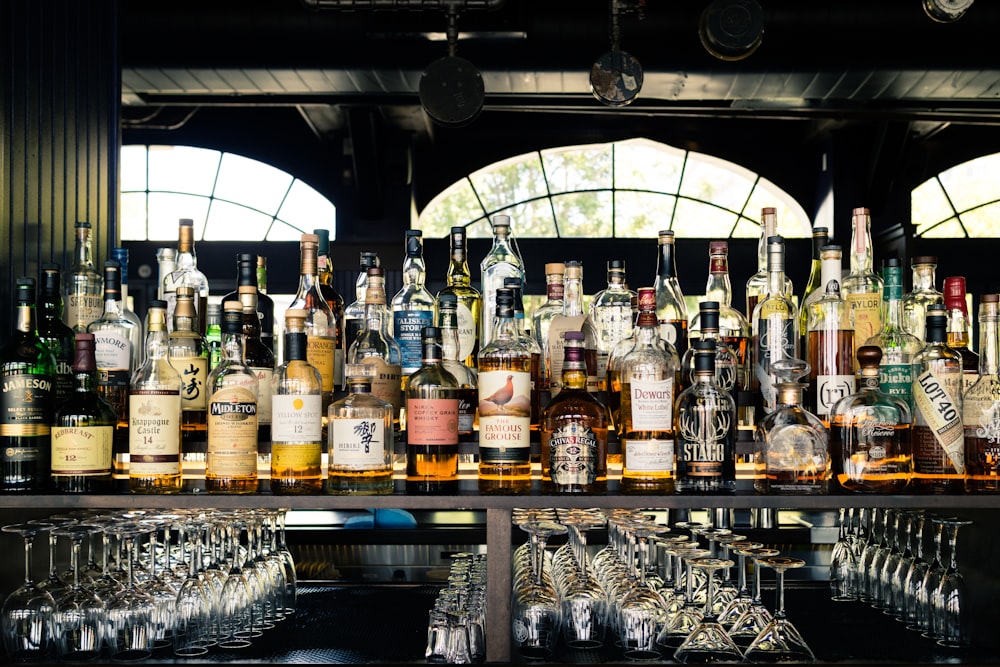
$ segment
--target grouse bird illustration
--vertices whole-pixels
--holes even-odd
[[[490,396],[484,399],[486,401],[491,402],[500,407],[501,407],[510,401],[514,394],[513,381],[512,383],[513,375],[508,375],[505,384],[496,391]]]

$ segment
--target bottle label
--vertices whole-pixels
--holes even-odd
[[[778,316],[762,317],[757,321],[758,333],[757,348],[758,352],[754,370],[764,401],[764,410],[769,413],[773,411],[775,406],[775,392],[773,376],[770,372],[770,365],[776,361],[782,359],[795,357],[794,320]]]
[[[670,439],[653,439],[641,440],[625,439],[623,447],[623,464],[625,469],[630,472],[669,472],[675,469],[675,442]]]
[[[956,473],[961,475],[965,473],[964,450],[964,431],[960,409],[953,396],[960,395],[962,378],[960,373],[936,374],[929,368],[917,377],[914,384],[914,397],[917,408],[916,424],[929,428],[939,446],[945,451]]]
[[[271,383],[273,375],[273,369],[269,368],[265,368],[253,367],[252,370],[256,377],[258,382],[258,388],[257,395],[258,399],[257,408],[257,415],[258,425],[270,425],[272,421],[272,406]]]
[[[462,302],[458,302],[457,307],[457,328],[459,343],[458,360],[463,360],[469,357],[474,350],[478,332],[477,332],[474,316],[470,308]]]
[[[551,321],[548,334],[547,359],[550,392],[552,397],[556,396],[562,387],[562,372],[564,361],[565,340],[564,336],[565,332],[570,331],[578,332],[582,331],[586,315],[572,316],[557,315]]]
[[[458,421],[459,399],[423,399],[407,398],[407,442],[418,445],[457,445],[459,430]]]
[[[553,431],[549,438],[549,458],[552,480],[557,486],[582,486],[594,484],[596,477],[599,446],[597,435],[586,423],[573,421]]]
[[[882,328],[881,315],[882,299],[876,291],[871,293],[849,294],[845,295],[845,300],[851,313],[852,320],[855,333],[854,338],[854,353],[870,338],[880,332]]]
[[[349,352],[352,343],[354,343],[360,332],[364,327],[365,321],[363,318],[355,318],[351,319],[345,319],[344,326],[345,335],[344,338],[344,348],[345,352]]]
[[[816,382],[816,415],[827,416],[831,414],[834,405],[841,399],[855,392],[855,377],[851,375],[818,375]]]
[[[402,310],[393,312],[393,325],[394,337],[399,344],[401,352],[401,367],[403,374],[409,375],[418,370],[422,364],[422,328],[432,326],[433,310]]]
[[[180,473],[181,417],[182,403],[179,391],[161,390],[134,390],[129,393],[128,409],[129,415],[129,476],[175,475]]]
[[[330,466],[384,466],[386,459],[386,438],[384,422],[381,418],[373,419],[337,418],[330,422]]]
[[[236,385],[222,387],[210,396],[207,419],[208,441],[206,473],[216,477],[246,477],[255,475],[257,468],[257,398],[254,390],[243,386]]]
[[[0,396],[0,436],[20,437],[27,436],[49,436],[53,405],[52,401],[54,381],[50,376],[21,373],[0,378],[2,389]]]
[[[474,431],[476,413],[477,391],[475,388],[459,389],[459,402],[458,425],[460,435],[471,435]]]
[[[208,374],[209,358],[198,356],[196,357],[170,357],[170,364],[180,376],[182,381],[181,395],[182,401],[182,409],[190,411],[203,411],[207,409],[208,398],[205,384]]]
[[[51,459],[51,470],[53,475],[96,476],[109,474],[111,469],[114,428],[111,424],[104,426],[70,427],[53,427],[51,431],[52,442]]]
[[[335,379],[335,359],[336,343],[335,338],[328,336],[307,335],[306,353],[307,361],[319,371],[322,383],[322,389],[325,394],[333,391]]]
[[[696,405],[688,409],[681,409],[678,416],[678,459],[684,462],[684,478],[722,477],[723,473],[723,465],[727,457],[727,441],[735,427],[732,414],[727,411],[714,409],[709,405]]]
[[[94,331],[95,341],[95,357],[98,368],[104,370],[129,370],[132,356],[132,345],[127,336],[119,332],[110,330]]]
[[[322,445],[318,442],[301,442],[297,443],[279,442],[273,442],[271,453],[271,478],[292,477],[294,471],[320,470],[322,458]]]
[[[481,460],[497,462],[508,461],[524,461],[530,446],[531,388],[531,372],[509,370],[481,371],[479,375],[480,455]]]
[[[55,390],[55,398],[57,405],[61,405],[72,397],[75,391],[75,382],[71,364],[67,360],[56,358],[56,373],[54,386]],[[53,355],[57,351],[53,348]]]
[[[727,352],[723,354],[717,354],[715,361],[715,378],[716,382],[720,388],[729,393],[735,398],[734,391],[738,390],[737,386],[737,382],[739,375],[735,355]]]
[[[387,363],[382,357],[370,356],[362,359],[361,363],[375,366],[375,372],[371,384],[371,394],[377,398],[393,405],[394,411],[397,415],[402,404],[401,383],[401,366]]]
[[[664,431],[672,429],[673,415],[674,384],[673,380],[648,380],[632,379],[628,384],[628,394],[630,403],[631,425],[631,431]]]
[[[879,368],[879,388],[885,393],[905,401],[909,407],[912,416],[915,407],[913,395],[913,374],[914,368],[913,364],[905,363],[894,364],[890,363],[882,363]]]
[[[272,426],[271,434],[273,446],[279,443],[303,443],[322,442],[322,397],[318,394],[281,394],[271,396]]]
[[[89,324],[99,319],[103,314],[103,295],[92,295],[71,293],[66,295],[64,320],[70,327],[86,329]]]

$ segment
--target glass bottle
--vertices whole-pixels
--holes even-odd
[[[598,371],[598,380],[606,387],[606,373],[609,356],[618,342],[631,336],[634,324],[631,301],[636,293],[628,288],[626,282],[625,261],[621,259],[612,259],[607,261],[607,287],[593,296],[589,309],[589,316],[595,327],[597,335],[597,352],[596,359]]]
[[[243,310],[239,302],[224,303],[222,358],[219,365],[209,374],[208,385],[209,396],[207,427],[208,447],[205,478],[206,491],[210,493],[243,494],[256,492],[258,487],[257,444],[257,401],[258,383],[257,376],[244,361]]]
[[[767,267],[768,249],[768,239],[777,235],[777,213],[775,207],[764,207],[761,211],[761,234],[759,238],[757,255],[758,257],[757,272],[749,278],[746,284],[746,310],[747,318],[751,320],[755,307],[759,300],[767,294],[768,286],[768,271]],[[790,279],[786,275],[783,294],[790,300],[793,292],[793,287]]]
[[[50,428],[56,408],[54,391],[55,375],[55,360],[50,350],[38,337],[36,331],[36,282],[32,277],[17,278],[15,287],[16,323],[14,332],[0,351],[0,376],[3,380],[0,392],[0,461],[2,465],[2,489],[6,492],[36,492],[48,488],[50,469]]]
[[[221,359],[221,344],[222,336],[221,331],[222,311],[222,307],[221,303],[209,303],[207,307],[207,320],[205,337],[206,343],[209,348],[209,371],[215,368]]]
[[[257,255],[256,258],[256,283],[259,293],[263,295],[267,295],[267,262],[265,256]]]
[[[169,336],[169,363],[179,375],[182,381],[181,394],[182,415],[181,420],[182,437],[181,448],[181,461],[183,469],[189,472],[204,469],[207,449],[207,421],[208,391],[207,382],[210,371],[210,353],[208,344],[203,336],[194,329],[197,316],[193,305],[194,291],[190,286],[178,286],[176,293],[176,304],[173,317],[173,330]]]
[[[51,431],[51,477],[54,490],[61,493],[107,493],[111,491],[112,448],[117,417],[112,407],[98,393],[97,367],[94,352],[94,335],[87,333],[76,333],[75,338],[74,359],[72,365],[72,375],[75,385],[71,395],[59,403]]]
[[[536,308],[532,316],[531,333],[539,347],[544,351],[548,338],[548,332],[553,318],[562,314],[564,297],[564,281],[565,265],[561,262],[545,263],[546,295],[546,300]],[[549,378],[547,365],[542,363],[540,369],[540,380],[539,393],[540,407],[544,408],[550,400]]]
[[[547,341],[543,352],[550,380],[550,395],[553,399],[559,392],[561,385],[564,337],[565,331],[582,331],[585,336],[585,353],[588,369],[588,390],[595,392],[602,390],[597,373],[597,333],[593,322],[583,308],[583,287],[582,264],[578,261],[573,260],[565,262],[563,313],[551,319]]]
[[[307,338],[305,330],[306,311],[301,309],[287,309],[284,314],[284,351],[285,361],[274,370],[270,386],[265,389],[271,395],[271,433],[270,488],[272,493],[283,495],[295,495],[322,492],[322,379],[317,369],[307,362]]]
[[[978,379],[979,367],[979,355],[971,349],[970,321],[966,299],[966,285],[965,278],[961,276],[954,276],[944,279],[944,302],[947,309],[948,320],[947,329],[947,346],[962,355],[963,393]]]
[[[346,365],[350,347],[357,337],[365,321],[365,297],[367,286],[367,272],[369,268],[381,266],[377,253],[363,250],[360,254],[360,272],[356,280],[355,293],[356,299],[344,308],[344,341],[343,345]],[[345,378],[345,389],[347,388],[346,377]]]
[[[842,398],[855,393],[854,354],[853,330],[848,306],[840,291],[840,284],[842,249],[837,245],[827,245],[822,249],[823,278],[825,282],[824,296],[808,305],[806,357],[808,357],[809,379],[806,394],[806,405],[828,426],[833,405]]]
[[[243,287],[251,287],[255,290],[257,302],[257,312],[259,323],[261,341],[269,350],[274,351],[275,316],[273,299],[260,290],[258,280],[260,269],[258,263],[259,255],[240,253],[237,257],[237,289],[222,297],[222,303],[241,300],[239,289]]]
[[[965,464],[964,459],[964,430],[962,420],[962,359],[960,354],[946,345],[947,318],[943,306],[930,306],[926,320],[927,345],[914,357],[915,375],[913,384],[914,402],[916,407],[913,431],[913,471],[911,489],[916,493],[961,493],[964,489]]]
[[[425,327],[422,332],[422,365],[411,376],[406,388],[407,426],[406,456],[407,460],[406,486],[408,493],[455,493],[458,485],[459,391],[458,381],[444,367],[442,362],[441,333],[437,327]]]
[[[657,305],[656,311],[660,326],[660,337],[674,347],[679,357],[682,357],[687,345],[687,335],[688,319],[686,303],[677,276],[674,231],[664,230],[658,233],[659,254],[655,282],[656,301]]]
[[[330,250],[331,245],[329,229],[315,229],[314,233],[319,239],[318,246],[317,269],[320,285],[320,290],[327,302],[333,315],[332,327],[334,331],[336,347],[334,353],[334,388],[343,386],[344,382],[343,368],[346,352],[343,339],[344,329],[344,314],[345,302],[343,297],[333,286],[334,270]]]
[[[882,330],[882,295],[885,281],[873,271],[873,258],[870,211],[866,208],[855,208],[852,213],[852,230],[850,265],[850,273],[842,280],[841,290],[850,309],[854,332],[854,353],[873,336]]]
[[[479,478],[481,491],[500,491],[512,487],[526,487],[530,481],[531,359],[530,350],[524,346],[514,319],[514,298],[511,289],[500,288],[495,296],[496,306],[493,330],[488,343],[481,348],[478,361],[479,371],[478,401],[479,419]]]
[[[624,491],[670,493],[674,490],[675,453],[674,408],[679,361],[672,345],[661,343],[659,322],[656,313],[656,297],[654,288],[639,288],[638,293],[639,312],[636,323],[633,349],[623,357],[620,368],[621,388],[620,396],[621,412],[622,487]]]
[[[441,331],[442,362],[445,369],[454,376],[458,384],[459,406],[459,442],[475,442],[475,429],[477,413],[477,392],[478,382],[476,373],[460,360],[461,354],[459,317],[457,313],[459,306],[458,297],[455,293],[441,292],[437,298],[438,314],[437,325]]]
[[[207,301],[209,294],[209,285],[206,276],[198,269],[195,249],[193,220],[182,218],[179,222],[178,243],[174,270],[165,276],[163,283],[163,299],[168,303],[168,311],[167,315],[168,327],[171,326],[176,300],[176,287],[183,285],[192,287],[195,291],[195,309],[198,316],[198,323],[196,329],[199,333],[205,334],[207,326]]]
[[[288,308],[307,310],[305,329],[307,336],[307,358],[309,363],[319,371],[323,380],[323,406],[324,416],[332,399],[335,379],[335,358],[336,328],[334,315],[320,289],[318,274],[318,248],[319,238],[314,234],[302,234],[300,242],[300,279],[296,294]]]
[[[349,364],[345,365],[349,388],[348,395],[332,404],[329,409],[328,464],[328,492],[339,495],[380,495],[393,493],[393,455],[394,451],[393,404],[382,400],[371,393],[373,379],[378,370],[370,364]]]
[[[492,245],[480,265],[481,272],[482,314],[491,314],[496,312],[496,291],[503,287],[503,280],[507,277],[518,277],[525,281],[525,266],[517,245],[511,226],[511,218],[507,215],[496,215],[491,220],[493,235]],[[480,325],[480,350],[490,342],[494,327],[490,317],[483,316]]]
[[[467,239],[465,227],[451,227],[449,236],[450,260],[446,278],[446,287],[437,293],[438,304],[442,295],[451,294],[457,298],[457,331],[459,339],[458,359],[474,370],[479,349],[480,319],[482,311],[482,296],[471,284],[471,275],[467,257]]]
[[[966,470],[965,491],[973,493],[1000,493],[1000,342],[998,338],[998,302],[1000,298],[997,294],[985,294],[980,297],[979,314],[979,376],[976,382],[965,391],[963,398],[963,416]]]
[[[809,375],[809,364],[800,359],[782,359],[772,364],[773,372],[776,377],[776,409],[761,420],[755,435],[755,488],[757,492],[767,494],[812,495],[827,493],[831,471],[831,463],[827,428],[819,417],[802,407],[802,396],[805,385],[800,379]],[[827,284],[828,290],[836,281]]]
[[[43,264],[37,308],[37,336],[49,348],[55,359],[55,376],[54,393],[55,405],[61,405],[76,393],[76,381],[72,367],[76,354],[76,346],[73,329],[63,322],[63,302],[60,287],[60,268],[58,264]]]
[[[798,304],[800,315],[800,329],[803,339],[800,344],[800,349],[806,350],[806,339],[808,328],[808,306],[813,302],[823,298],[828,281],[823,281],[822,270],[822,248],[829,244],[829,232],[827,227],[814,227],[812,234],[812,259],[809,276],[803,291],[803,295]],[[840,282],[841,276],[837,275],[836,279]]]
[[[426,271],[423,256],[422,232],[418,230],[407,230],[405,234],[405,254],[402,273],[402,287],[391,300],[393,336],[399,345],[401,353],[402,387],[405,394],[408,376],[418,370],[422,364],[422,332],[424,328],[432,325],[434,314],[434,298],[425,286]]]
[[[261,340],[261,322],[258,306],[256,285],[240,285],[238,291],[243,314],[243,331],[244,351],[243,360],[251,369],[258,379],[257,420],[258,427],[257,438],[258,464],[264,469],[270,468],[272,407],[271,402],[271,388],[275,364],[274,354]]]
[[[542,418],[541,435],[542,482],[549,482],[555,491],[593,493],[606,482],[608,422],[606,407],[587,391],[587,371],[584,356],[584,333],[568,330],[565,334],[562,389],[545,410]]]
[[[175,270],[176,264],[176,248],[162,247],[157,249],[156,256],[158,269],[157,288],[157,294],[156,299],[164,300],[163,287],[165,277]]]
[[[129,253],[128,249],[121,247],[114,247],[111,252],[111,258],[119,262],[121,269],[120,273],[121,285],[121,293],[122,313],[124,317],[130,320],[138,327],[140,332],[144,331],[142,321],[133,310],[134,306],[133,301],[128,292],[128,261]]]
[[[761,393],[765,414],[774,410],[775,395],[770,365],[783,358],[799,358],[798,346],[800,341],[798,329],[799,319],[796,307],[785,294],[784,251],[784,241],[779,235],[768,238],[768,272],[769,280],[766,295],[755,307],[752,318],[754,351],[753,358],[753,373]]]
[[[103,312],[102,289],[102,277],[97,271],[93,258],[91,223],[84,221],[75,222],[75,234],[74,265],[67,271],[64,285],[65,323],[76,332],[86,332],[89,324],[101,317]]]
[[[701,301],[699,305],[699,330],[692,340],[715,340],[716,359],[715,363],[716,383],[735,400],[738,391],[742,391],[740,369],[737,356],[720,338],[720,303],[713,301]],[[681,390],[693,384],[694,366],[694,349],[689,346],[681,360],[680,366]]]
[[[936,280],[935,273],[938,260],[936,256],[916,256],[911,258],[912,288],[902,299],[902,323],[903,329],[921,341],[925,340],[925,326],[926,310],[929,305],[944,303],[944,295],[936,289]]]
[[[715,343],[708,338],[695,342],[695,383],[677,397],[674,418],[674,430],[677,438],[676,453],[676,490],[682,493],[718,494],[734,493],[736,486],[735,472],[736,412],[735,402],[730,395],[718,387],[715,381]]]
[[[538,345],[536,341],[525,328],[525,316],[522,293],[522,283],[520,278],[510,277],[504,279],[504,287],[512,290],[514,301],[514,311],[515,327],[520,334],[521,343],[529,352],[531,356],[531,403],[532,407],[530,427],[532,431],[539,431],[541,413],[539,388],[541,381],[541,369],[543,357],[543,350]],[[540,459],[540,452],[535,451],[533,444],[532,461],[537,463]]]
[[[128,397],[129,433],[129,486],[132,493],[155,494],[177,493],[181,490],[182,402],[181,396],[182,384],[181,377],[169,362],[169,338],[166,321],[166,301],[153,300],[148,309],[148,332],[146,336],[144,361],[131,378]]]
[[[394,412],[394,430],[399,431],[399,416],[403,400],[401,392],[401,354],[399,345],[389,332],[389,314],[386,306],[384,286],[384,274],[382,267],[372,267],[368,269],[367,287],[365,301],[365,323],[348,351],[348,364],[369,364],[375,366],[371,382],[371,391],[372,395],[392,405]]]

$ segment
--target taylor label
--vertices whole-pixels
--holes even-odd
[[[135,477],[143,477],[157,475],[176,475],[180,473],[181,415],[181,399],[179,391],[161,390],[133,390],[129,395],[129,475]]]
[[[260,368],[254,367],[252,370],[256,377],[258,382],[257,400],[257,417],[259,425],[266,425],[271,424],[272,418],[272,408],[271,383],[273,375],[273,369],[269,368]]]
[[[170,357],[170,364],[181,378],[182,383],[181,394],[183,410],[196,411],[203,411],[207,409],[208,396],[205,384],[209,372],[208,368],[209,360],[205,357]]]
[[[675,464],[675,444],[673,440],[667,439],[644,439],[640,440],[626,439],[623,446],[623,466],[629,472],[669,472],[674,470]]]
[[[627,392],[626,419],[631,416],[631,431],[667,431],[672,429],[673,417],[674,382],[670,379],[664,380],[649,380],[633,379],[622,388]]]
[[[451,399],[444,398],[436,399],[408,398],[406,403],[407,407],[407,442],[416,445],[456,445],[458,441],[459,417],[459,402],[457,398]]]
[[[854,330],[854,345],[855,357],[857,351],[870,338],[880,332],[882,327],[881,316],[882,301],[881,296],[878,292],[869,292],[871,293],[846,294],[845,299],[851,314]]]
[[[594,484],[596,477],[599,446],[597,437],[593,430],[585,423],[573,421],[553,431],[548,440],[551,481],[560,486],[582,486]]]
[[[960,372],[936,374],[930,369],[917,376],[914,385],[914,397],[917,407],[916,424],[928,427],[937,443],[946,453],[956,473],[961,475],[965,473],[964,450],[964,431],[961,412],[954,396],[960,396],[962,380]]]
[[[841,399],[855,392],[855,377],[851,375],[818,375],[816,389],[816,415],[827,416],[831,414],[834,405]]]
[[[386,449],[387,441],[383,419],[372,419],[338,418],[330,421],[330,466],[384,466],[387,458]]]
[[[112,425],[100,426],[70,427],[53,427],[51,431],[52,442],[51,461],[52,475],[95,476],[110,474],[112,462],[112,449],[114,430]]]
[[[393,312],[393,334],[400,347],[401,353],[401,367],[404,374],[410,375],[422,366],[422,329],[432,326],[433,316],[433,310],[401,310]]]
[[[336,342],[334,337],[310,335],[307,338],[306,354],[308,363],[316,368],[320,373],[322,384],[322,389],[325,394],[334,391],[335,373]]]
[[[254,389],[238,385],[224,387],[216,391],[210,398],[207,417],[208,445],[206,473],[218,477],[246,477],[255,475],[257,468],[257,398]]]
[[[530,446],[531,386],[530,373],[525,371],[500,370],[479,372],[480,460],[498,462],[527,460]]]
[[[272,443],[301,443],[322,441],[322,397],[317,394],[290,394],[271,396],[272,426]]]

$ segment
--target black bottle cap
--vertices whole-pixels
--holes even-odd
[[[61,268],[59,264],[55,263],[47,263],[42,265],[41,288],[41,294],[50,297],[58,297],[60,293],[60,284]]]
[[[16,279],[16,300],[19,305],[35,305],[36,295],[36,282],[34,278],[28,277],[21,277]]]
[[[226,334],[243,334],[243,313],[242,304],[238,301],[228,301],[223,304],[224,310],[222,322],[222,332]]]
[[[700,339],[695,341],[693,347],[695,356],[694,363],[694,368],[695,372],[701,372],[714,373],[715,369],[715,360],[716,342],[711,339]]]
[[[893,257],[885,258],[882,263],[883,268],[896,267],[902,267],[902,262],[899,258]]]
[[[925,334],[926,342],[931,343],[941,343],[946,342],[947,338],[946,332],[947,328],[947,317],[943,315],[932,315],[928,314],[926,318]],[[932,307],[928,307],[929,313]]]
[[[105,294],[111,293],[116,294],[120,293],[121,285],[121,266],[119,262],[115,260],[109,260],[104,262],[103,268],[104,278],[104,288]]]

